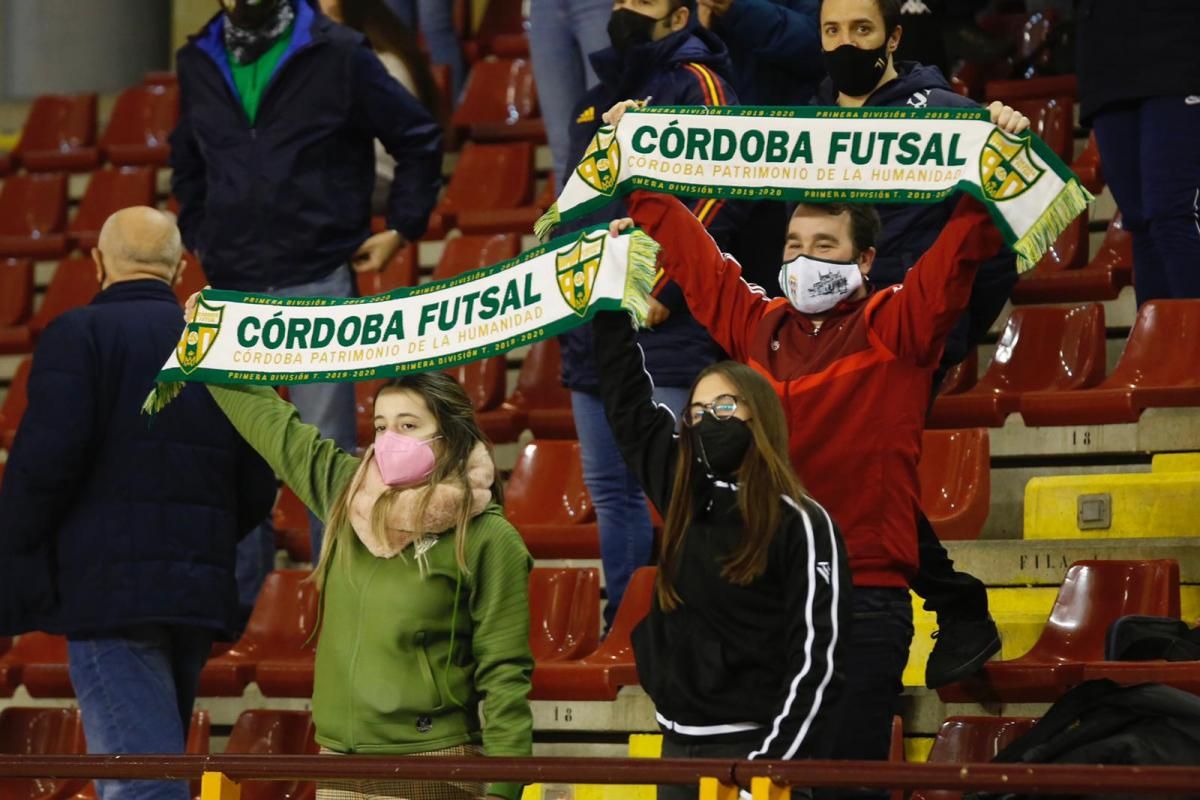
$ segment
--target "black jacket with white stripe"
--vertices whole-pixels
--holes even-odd
[[[675,587],[683,603],[668,613],[655,602],[648,616],[634,631],[633,642],[640,681],[656,705],[657,717],[665,735],[685,743],[745,741],[749,759],[827,758],[832,744],[834,716],[843,681],[839,655],[849,620],[851,583],[847,557],[839,531],[823,508],[810,498],[781,498],[785,511],[783,526],[771,541],[765,573],[748,586],[738,586],[721,577],[722,564],[739,543],[743,526],[737,503],[737,486],[701,472],[692,488],[694,515],[675,569]],[[678,441],[674,414],[652,401],[652,385],[626,313],[604,312],[595,316],[594,337],[603,398],[610,426],[625,459],[660,514],[666,516],[676,468]]]

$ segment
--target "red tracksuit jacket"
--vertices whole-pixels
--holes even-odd
[[[964,198],[933,246],[907,274],[904,282],[877,291],[864,300],[842,302],[818,329],[784,298],[770,299],[742,279],[740,265],[731,257],[721,253],[700,222],[674,197],[636,191],[629,206],[632,219],[662,245],[660,264],[682,289],[691,311],[732,358],[750,365],[771,382],[783,404],[790,426],[789,452],[794,466],[810,494],[826,507],[840,527],[847,545],[854,585],[878,587],[906,587],[917,566],[916,520],[920,495],[917,466],[933,375],[946,337],[969,298],[977,265],[997,252],[1003,241],[983,206]],[[870,408],[870,414],[856,414],[857,408]]]

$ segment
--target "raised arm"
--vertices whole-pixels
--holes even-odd
[[[257,386],[227,386],[208,384],[208,388],[218,405],[245,440],[320,519],[327,520],[331,506],[347,483],[351,480],[360,460],[340,450],[332,440],[322,438],[316,427],[301,422],[294,406],[280,398],[272,388]]]
[[[746,48],[752,48],[760,58],[787,68],[791,75],[798,81],[809,81],[824,75],[819,28],[819,0],[808,0],[797,10],[766,0],[737,0],[718,19],[714,30],[726,41],[733,41]]]
[[[637,477],[647,497],[665,518],[669,504],[677,456],[676,419],[670,410],[653,402],[653,383],[645,369],[643,355],[628,314],[621,312],[599,312],[593,320],[593,339],[602,396],[608,422],[626,463]]]
[[[924,367],[933,367],[940,358],[947,336],[968,303],[977,269],[982,262],[994,256],[1003,245],[1003,241],[984,206],[969,196],[964,196],[934,244],[907,273],[903,283],[884,290],[895,295],[877,305],[870,318],[870,327],[881,343],[899,358]]]
[[[639,191],[630,196],[629,209],[632,220],[661,244],[660,263],[669,278],[679,286],[694,317],[705,327],[716,342],[733,358],[743,362],[748,360],[750,343],[757,328],[772,302],[759,290],[752,289],[742,278],[740,265],[729,255],[722,253],[701,222],[675,197]]]
[[[755,759],[784,760],[811,757],[821,752],[822,739],[827,738],[836,700],[839,646],[849,607],[850,580],[846,557],[836,527],[825,510],[813,501],[788,501],[796,513],[785,540],[777,543],[785,574],[784,597],[787,610],[787,652],[788,674],[783,703],[766,738],[748,758]]]

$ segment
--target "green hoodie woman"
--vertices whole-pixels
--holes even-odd
[[[209,386],[212,395],[238,431],[326,525],[327,535],[313,577],[322,594],[312,707],[317,740],[325,753],[382,755],[472,755],[481,747],[488,756],[526,756],[531,754],[532,716],[527,700],[533,663],[529,645],[528,574],[533,563],[518,533],[503,516],[494,462],[462,387],[443,373],[425,373],[398,378],[382,387],[374,403],[376,441],[360,459],[342,451],[299,418],[294,407],[268,388]],[[518,784],[442,784],[390,781],[322,786],[317,796],[362,796],[476,798],[484,794],[511,800],[521,791]]]

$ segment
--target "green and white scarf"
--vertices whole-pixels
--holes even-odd
[[[984,202],[1010,246],[1018,253],[1018,270],[1030,270],[1069,224],[1093,198],[1048,146],[1033,134],[1008,135],[990,123],[987,109],[871,109],[695,106],[691,107],[653,107],[627,112],[615,131],[610,125],[599,129],[553,207],[536,223],[535,232],[544,238],[560,221],[574,219],[608,204],[614,197],[639,189],[695,197],[756,200],[770,199],[806,202],[935,203],[962,189]]]
[[[203,291],[177,345],[160,372],[142,411],[155,414],[180,393],[185,381],[231,384],[279,384],[369,380],[416,372],[446,369],[562,333],[589,320],[597,310],[627,310],[640,326],[648,310],[647,296],[654,282],[658,245],[639,229],[611,238],[605,226],[596,226],[540,246],[512,260],[441,281],[365,298],[284,298],[217,290]]]

